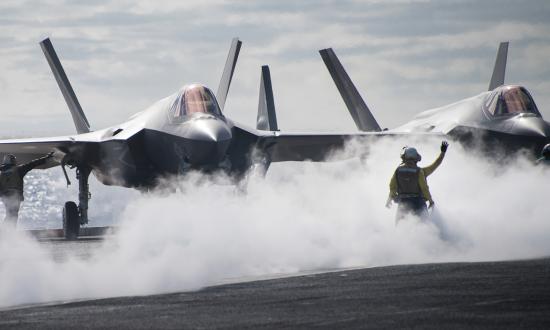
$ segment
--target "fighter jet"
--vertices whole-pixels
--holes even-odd
[[[65,237],[72,240],[78,237],[80,227],[88,223],[88,202],[90,195],[88,180],[91,173],[103,184],[146,190],[158,186],[162,178],[172,175],[183,175],[195,169],[205,172],[223,171],[240,181],[252,168],[264,175],[271,162],[312,160],[321,161],[336,148],[343,146],[346,140],[367,133],[322,134],[316,133],[286,134],[279,131],[276,116],[270,74],[268,66],[262,66],[260,93],[256,128],[250,128],[231,120],[224,115],[223,110],[242,43],[236,37],[232,42],[216,96],[206,85],[196,83],[183,86],[175,93],[157,102],[119,125],[93,131],[83,111],[49,38],[44,40],[40,44],[71,113],[78,134],[58,137],[0,140],[0,158],[7,154],[14,154],[21,163],[51,152],[55,154],[42,168],[61,166],[68,183],[70,183],[66,167],[75,169],[79,188],[78,205],[72,201],[65,202],[63,210],[63,228]]]
[[[519,150],[526,149],[538,155],[544,145],[550,142],[550,124],[544,120],[527,88],[519,85],[504,85],[508,48],[509,42],[502,42],[499,47],[491,79],[488,90],[477,95],[445,106],[420,113],[409,122],[397,128],[381,131],[380,126],[359,93],[334,52],[331,48],[320,50],[320,54],[359,130],[369,132],[374,132],[379,135],[406,134],[433,134],[451,137],[469,146],[479,147],[482,151],[509,155]]]

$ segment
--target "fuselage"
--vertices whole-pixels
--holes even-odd
[[[110,128],[82,135],[88,141],[95,141],[80,154],[80,160],[90,165],[95,176],[104,184],[138,188],[155,186],[161,178],[171,175],[181,175],[191,170],[210,171],[223,170],[230,173],[243,173],[249,168],[251,156],[257,137],[242,130],[238,130],[221,112],[215,97],[207,87],[197,84],[185,86],[176,93],[157,102],[147,109],[135,115],[128,121]],[[436,133],[449,135],[463,142],[494,150],[496,146],[502,146],[509,150],[530,149],[537,154],[550,139],[550,124],[543,119],[528,91],[522,86],[502,86],[495,89],[441,108],[424,111],[407,124],[387,132],[400,134],[415,133]]]
[[[464,100],[439,108],[426,111],[419,114],[411,122],[390,131],[398,133],[430,132],[446,134],[463,142],[481,147],[486,150],[491,150],[496,147],[514,151],[522,149],[527,149],[539,154],[543,146],[550,141],[550,124],[543,119],[533,99],[527,89],[521,86],[513,85],[506,85]]]
[[[185,86],[176,93],[157,102],[147,109],[135,115],[128,122],[100,131],[90,133],[101,137],[100,144],[89,155],[94,158],[87,161],[93,165],[93,173],[103,184],[131,187],[145,187],[154,186],[162,176],[182,174],[191,169],[199,169],[205,171],[221,169],[231,170],[231,162],[228,156],[228,150],[233,139],[233,124],[223,116],[213,93],[205,86],[198,84]]]

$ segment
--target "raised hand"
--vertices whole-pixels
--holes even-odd
[[[442,141],[441,146],[441,152],[445,153],[447,151],[448,145],[449,145],[447,141]]]

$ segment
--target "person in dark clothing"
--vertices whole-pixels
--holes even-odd
[[[422,158],[415,148],[409,147],[404,148],[401,155],[402,162],[400,166],[395,170],[390,182],[390,193],[386,205],[389,208],[393,202],[398,203],[398,210],[396,216],[396,221],[400,220],[406,216],[406,214],[411,213],[421,218],[426,218],[428,214],[428,210],[426,206],[427,201],[432,208],[434,202],[430,193],[426,178],[436,170],[442,162],[448,147],[448,143],[444,140],[441,145],[441,152],[438,158],[430,165],[426,167],[418,167],[417,164]]]
[[[10,154],[4,155],[3,163],[0,167],[0,198],[4,204],[6,212],[4,223],[13,225],[17,224],[18,215],[21,203],[24,199],[23,195],[24,189],[24,177],[28,172],[36,167],[44,164],[48,159],[52,157],[53,153],[51,153],[43,157],[34,160],[25,164],[18,165],[15,155]]]

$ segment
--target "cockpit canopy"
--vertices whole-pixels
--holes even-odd
[[[518,86],[503,86],[496,89],[487,97],[485,104],[485,108],[488,113],[494,116],[500,116],[513,115],[523,113],[529,113],[537,116],[541,116],[534,101],[528,91],[524,87]]]
[[[211,114],[217,116],[221,116],[221,112],[215,97],[210,89],[202,85],[196,84],[183,87],[170,109],[170,113],[173,118],[177,120],[196,113],[200,113]]]

